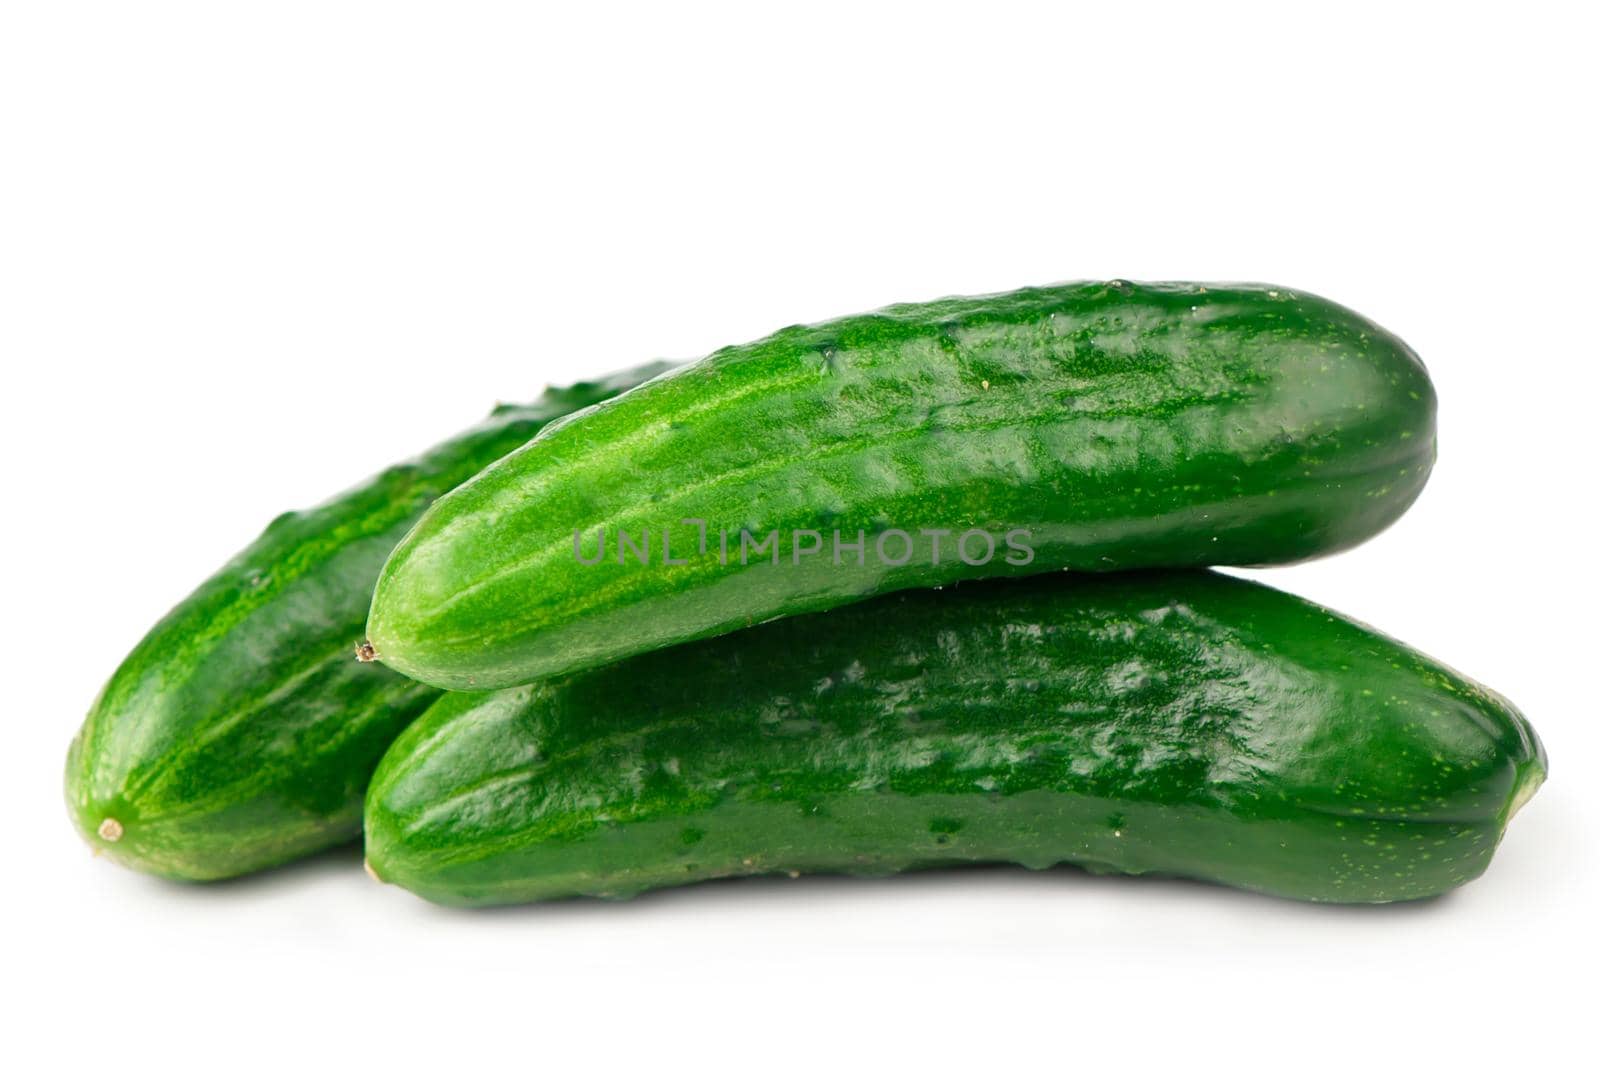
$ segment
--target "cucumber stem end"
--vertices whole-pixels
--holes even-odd
[[[1502,825],[1502,829],[1533,796],[1545,780],[1546,772],[1542,764],[1535,761],[1525,766],[1519,773]]]

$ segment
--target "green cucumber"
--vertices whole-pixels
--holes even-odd
[[[367,630],[373,650],[395,670],[452,689],[509,687],[779,617],[820,610],[889,590],[1044,571],[1281,563],[1335,552],[1368,538],[1398,518],[1422,489],[1435,455],[1435,397],[1422,363],[1399,339],[1351,311],[1311,295],[1268,286],[1106,283],[1072,284],[898,307],[812,326],[792,327],[752,344],[728,348],[542,435],[435,504],[395,551],[379,579]]]
[[[74,822],[90,843],[125,866],[178,879],[211,880],[269,867],[358,836],[364,787],[389,741],[440,695],[389,670],[356,662],[372,586],[388,552],[434,499],[565,414],[590,406],[667,369],[655,364],[594,382],[548,391],[531,405],[499,407],[483,424],[315,508],[278,517],[262,535],[162,619],[121,664],[95,702],[69,751],[65,788]]]
[[[1546,776],[1545,752],[1525,719],[1506,700],[1403,645],[1295,596],[1207,571],[1173,571],[1100,576],[1054,575],[903,593],[674,648],[525,688],[445,695],[396,741],[373,777],[364,820],[369,868],[379,877],[441,904],[490,905],[577,895],[627,897],[643,890],[736,875],[821,872],[871,875],[961,863],[1079,864],[1095,871],[1178,875],[1314,901],[1383,902],[1437,895],[1482,873],[1510,818]]]

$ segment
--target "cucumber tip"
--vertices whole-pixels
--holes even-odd
[[[123,827],[119,821],[111,817],[105,817],[98,827],[96,835],[102,840],[108,843],[115,843],[121,839],[124,831]]]
[[[1545,780],[1547,773],[1543,765],[1536,761],[1531,761],[1518,770],[1515,784],[1501,826],[1502,830],[1539,789]]]

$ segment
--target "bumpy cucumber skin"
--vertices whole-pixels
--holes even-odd
[[[440,695],[392,671],[355,660],[373,585],[388,552],[434,498],[520,445],[553,419],[604,400],[669,368],[658,364],[547,393],[532,404],[500,407],[480,425],[314,509],[281,515],[262,535],[162,619],[123,662],[98,697],[69,751],[65,790],[74,822],[91,845],[126,866],[176,879],[211,880],[261,870],[357,836],[365,783],[391,739]]]
[[[1078,864],[1100,872],[1176,874],[1305,900],[1373,903],[1437,895],[1482,873],[1511,815],[1545,777],[1545,754],[1527,721],[1505,700],[1411,649],[1300,598],[1213,572],[1180,571],[1002,580],[894,595],[674,648],[565,678],[499,692],[451,693],[432,706],[389,750],[369,789],[365,827],[368,864],[383,879],[444,905],[493,905],[576,895],[616,896],[719,877],[785,872],[875,874],[962,863]]]
[[[368,636],[386,664],[429,683],[455,689],[509,687],[781,616],[821,610],[876,593],[991,575],[1291,562],[1348,548],[1388,526],[1413,502],[1432,468],[1435,446],[1435,395],[1421,362],[1402,341],[1351,311],[1306,293],[1254,285],[1079,283],[898,307],[812,326],[791,327],[753,344],[728,348],[540,437],[438,502],[399,546],[379,578]],[[839,531],[842,542],[904,529],[918,548],[902,567],[844,557],[721,562],[714,533],[703,554],[688,518],[760,540],[770,531]],[[971,529],[1031,531],[1032,561],[1009,547],[980,568],[953,556],[955,537]],[[657,549],[649,564],[615,562],[617,530],[651,534]],[[592,556],[600,529],[613,540],[605,561],[591,567],[574,558],[575,529]],[[951,529],[937,563],[925,530]],[[661,562],[661,531],[671,532],[676,567]]]

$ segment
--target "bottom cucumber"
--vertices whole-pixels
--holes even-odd
[[[1529,724],[1509,702],[1412,650],[1311,603],[1260,585],[1204,571],[995,581],[893,596],[678,647],[560,680],[498,692],[445,695],[390,748],[369,789],[365,818],[368,865],[375,875],[439,903],[482,906],[578,895],[626,897],[647,889],[744,874],[820,872],[874,875],[964,862],[1075,863],[1097,871],[1180,875],[1311,901],[1380,902],[1435,896],[1482,873],[1510,817],[1545,778],[1546,756]]]

